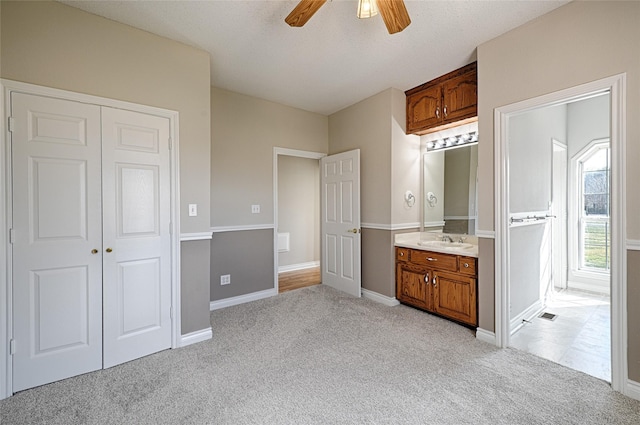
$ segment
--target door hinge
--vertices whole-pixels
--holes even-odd
[[[174,320],[173,319],[173,307],[170,307],[170,319]]]
[[[9,349],[9,353],[10,355],[14,355],[16,351],[16,347],[15,340],[13,339],[10,340]]]
[[[168,141],[168,147],[170,151],[172,148],[172,138],[169,138]]]
[[[8,120],[8,126],[9,132],[13,132],[14,130],[15,123],[15,119],[13,117],[9,117]]]
[[[12,244],[15,242],[15,235],[14,230],[15,229],[11,228],[9,230],[9,243]]]
[[[169,222],[169,234],[172,235],[173,235],[173,231],[172,224],[173,223]]]

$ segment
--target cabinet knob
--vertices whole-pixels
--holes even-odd
[[[443,109],[444,117],[446,118],[448,114],[447,110],[447,106],[445,105]]]
[[[430,283],[429,280],[429,273],[426,274],[424,279],[427,285]]]
[[[435,111],[435,114],[437,118],[440,118],[440,109],[438,106]]]
[[[437,288],[437,275],[434,274],[433,281],[432,279],[432,283],[435,289],[436,286]]]
[[[469,264],[468,263],[464,263],[464,267],[467,268],[469,268]]]
[[[400,252],[399,255],[399,256],[403,257],[404,256],[404,252]]]
[[[437,261],[437,258],[427,257],[427,259],[426,257],[427,261],[435,261],[433,262]]]

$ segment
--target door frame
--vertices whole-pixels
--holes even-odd
[[[5,300],[0,302],[0,375],[6,378],[0,380],[0,400],[12,395],[13,382],[12,377],[12,358],[9,352],[12,335],[12,252],[8,232],[12,224],[12,189],[10,159],[11,155],[9,124],[11,105],[11,92],[17,92],[127,110],[153,115],[169,119],[171,144],[170,159],[170,195],[171,209],[170,213],[171,261],[171,327],[172,331],[171,348],[179,348],[181,333],[180,290],[180,264],[179,153],[179,113],[175,111],[96,96],[4,79],[0,79],[0,89],[2,96],[0,103],[0,164],[0,176],[4,176],[4,184],[0,184],[0,270],[5,270],[0,276],[0,299]]]
[[[286,148],[274,147],[273,150],[273,195],[274,217],[273,241],[274,263],[274,282],[275,296],[279,293],[278,271],[279,267],[278,254],[278,202],[278,155],[287,156],[317,160],[320,164],[320,159],[327,156],[327,154],[318,152],[299,150]],[[320,204],[322,205],[322,199],[320,199]],[[321,265],[322,263],[322,254],[321,256]]]
[[[585,98],[592,94],[610,92],[611,111],[610,132],[612,179],[612,242],[611,283],[611,353],[612,369],[611,384],[613,389],[627,395],[632,392],[628,381],[627,336],[627,281],[626,244],[626,73],[617,75],[501,107],[494,109],[494,128],[495,138],[494,163],[495,259],[495,330],[496,346],[504,348],[509,346],[509,226],[508,145],[508,133],[510,116],[542,107],[566,103],[572,100]]]

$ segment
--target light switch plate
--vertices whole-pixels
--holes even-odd
[[[260,213],[260,205],[253,205],[251,206],[252,210],[252,213],[255,214]]]
[[[188,215],[191,217],[197,216],[197,204],[189,204],[188,207]]]

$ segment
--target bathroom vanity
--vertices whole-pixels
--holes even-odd
[[[475,328],[477,324],[477,237],[468,241],[462,236],[447,235],[435,234],[421,237],[419,233],[400,234],[396,236],[396,297],[400,302]]]

